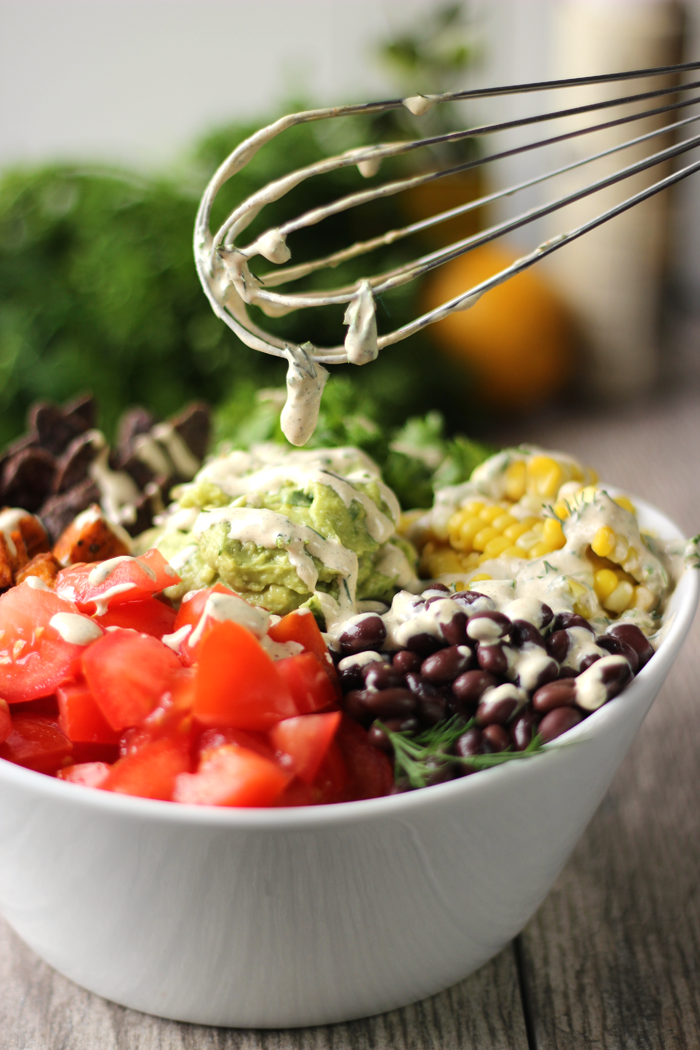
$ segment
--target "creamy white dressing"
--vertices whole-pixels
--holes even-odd
[[[592,665],[575,679],[576,687],[576,703],[586,711],[595,711],[607,701],[608,695],[603,679],[606,670],[618,667],[627,666],[627,661],[623,655],[606,655]]]
[[[16,557],[17,553],[16,546],[12,538],[11,533],[17,531],[21,520],[31,516],[28,511],[17,508],[5,508],[0,514],[0,531],[4,536],[8,551],[11,557]]]
[[[23,582],[30,588],[36,590],[48,591],[53,590],[46,582],[37,576],[28,576]]]
[[[125,583],[117,584],[103,592],[98,596],[92,599],[95,603],[96,609],[95,615],[102,616],[107,612],[111,599],[118,595],[135,588],[136,585],[132,582],[123,582]]]
[[[164,644],[175,652],[179,653],[181,645],[188,637],[192,630],[192,624],[187,624],[170,634],[163,635],[161,640]]]
[[[134,561],[129,555],[122,555],[97,563],[88,575],[88,583],[92,586],[98,586],[105,582],[122,563]],[[155,573],[151,576],[155,581]],[[148,566],[141,566],[145,569]]]
[[[269,624],[269,613],[265,610],[250,604],[236,595],[214,592],[208,597],[199,620],[189,639],[190,645],[195,648],[200,641],[205,627],[208,620],[214,620],[218,622],[233,622],[247,628],[259,639],[266,635]]]
[[[282,431],[291,444],[298,446],[304,445],[312,435],[316,425],[323,389],[329,374],[327,370],[317,362],[312,361],[309,351],[304,347],[286,346],[284,353],[289,365],[286,379],[287,389],[287,399],[280,417]]]
[[[60,612],[51,617],[49,625],[54,628],[65,642],[79,646],[86,646],[97,640],[103,633],[102,629],[94,620],[76,613],[66,612]]]
[[[363,365],[376,359],[379,351],[374,298],[369,281],[362,281],[356,294],[346,308],[343,323],[349,326],[344,342],[348,362],[357,365]]]
[[[136,504],[140,497],[140,492],[134,480],[125,472],[112,470],[108,464],[109,448],[105,443],[88,468],[89,475],[96,484],[100,491],[102,508],[109,519],[119,524],[133,524],[136,520]],[[105,439],[101,436],[103,444]]]

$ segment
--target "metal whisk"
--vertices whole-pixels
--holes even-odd
[[[242,142],[219,167],[202,197],[195,225],[195,257],[199,276],[214,311],[248,347],[288,360],[288,399],[282,417],[283,428],[291,443],[303,444],[313,432],[327,372],[321,364],[368,363],[380,350],[413,334],[454,311],[467,309],[489,290],[596,227],[700,169],[700,160],[682,167],[580,225],[548,240],[498,273],[438,307],[379,337],[375,313],[376,298],[483,244],[529,224],[572,203],[700,146],[700,133],[682,139],[589,184],[443,248],[345,286],[296,293],[274,290],[323,269],[331,268],[597,160],[643,144],[654,150],[654,140],[672,133],[676,138],[700,118],[700,113],[682,117],[682,111],[700,103],[700,80],[679,83],[681,73],[700,69],[700,61],[614,74],[448,93],[307,111],[285,116]],[[212,235],[209,225],[213,201],[224,183],[242,169],[265,144],[296,124],[405,109],[418,118],[440,103],[612,83],[653,76],[670,78],[663,87],[499,123],[478,126],[413,141],[393,142],[353,149],[299,169],[266,185],[237,206]],[[660,124],[651,131],[451,209],[298,265],[285,266],[292,256],[286,242],[289,235],[352,208],[486,164],[646,118],[656,118]],[[267,204],[278,200],[303,181],[355,164],[364,177],[375,176],[384,160],[446,145],[466,147],[473,138],[564,118],[572,118],[563,132],[446,167],[394,179],[342,197],[267,230],[248,244],[239,243],[244,230]],[[294,310],[323,306],[346,305],[343,321],[347,328],[343,344],[326,348],[286,341],[264,331],[248,317],[248,305],[258,306],[267,316],[280,317]],[[251,272],[249,264],[257,255],[281,267],[260,278]],[[600,110],[635,104],[635,111],[606,120],[593,116]]]

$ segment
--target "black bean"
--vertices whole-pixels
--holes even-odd
[[[582,658],[578,666],[578,674],[582,673],[600,659],[600,655],[596,653],[590,653]]]
[[[654,651],[648,639],[636,625],[627,623],[615,624],[608,628],[607,634],[617,638],[632,648],[636,651],[639,659],[639,668],[641,669],[649,660],[654,655]]]
[[[547,641],[546,648],[549,655],[560,664],[565,660],[569,650],[570,644],[570,637],[565,628],[554,632],[550,635]]]
[[[542,603],[540,614],[540,631],[550,625],[553,619],[554,615],[552,610],[546,603]]]
[[[479,592],[469,591],[461,591],[452,595],[450,599],[467,608],[471,606],[475,602],[481,599],[486,603],[490,603],[491,607],[495,608],[493,602],[485,595]]]
[[[627,685],[633,677],[631,667],[625,662],[620,661],[615,663],[614,665],[607,663],[601,669],[601,679],[606,689],[608,700],[619,694]]]
[[[561,680],[569,678],[576,678],[577,672],[574,668],[566,666],[567,667],[560,667],[558,675],[558,680]]]
[[[639,655],[636,650],[618,637],[611,634],[606,634],[596,638],[596,644],[601,648],[614,655],[622,655],[627,659],[634,674],[638,673],[639,667]]]
[[[424,660],[421,669],[421,675],[437,684],[451,683],[458,676],[471,668],[474,663],[474,654],[467,646],[451,646],[435,653]]]
[[[403,674],[414,671],[419,671],[421,664],[421,657],[416,653],[404,649],[394,654],[392,660],[393,666],[397,668]]]
[[[401,688],[388,688],[376,691],[368,690],[362,691],[361,702],[373,716],[381,719],[400,718],[413,714],[417,707],[416,698],[409,689]]]
[[[546,644],[544,639],[539,630],[532,624],[527,621],[521,620],[513,621],[510,633],[510,644],[518,648],[528,642],[545,648]]]
[[[479,643],[477,647],[477,661],[481,669],[491,674],[501,676],[505,675],[508,669],[508,659],[505,650],[501,644],[491,644]]]
[[[548,683],[554,681],[558,677],[560,669],[556,661],[550,658],[541,667],[534,682],[528,680],[527,689],[529,692],[533,692]],[[519,672],[516,679],[517,685],[524,686]]]
[[[510,736],[513,746],[516,751],[524,751],[529,745],[537,730],[538,716],[534,711],[528,708],[516,717],[510,727]]]
[[[434,771],[426,779],[426,785],[429,786],[449,781],[461,775],[463,771],[457,768],[455,763],[452,763],[444,757],[437,755],[426,760],[426,766]]]
[[[510,737],[506,729],[502,726],[498,724],[491,724],[483,728],[483,734],[484,744],[493,752],[501,752],[510,747],[511,743]]]
[[[594,629],[591,625],[588,620],[579,615],[572,612],[563,612],[556,615],[552,624],[552,631],[554,632],[572,627],[583,627],[595,634]]]
[[[441,641],[426,632],[422,632],[411,636],[407,639],[406,644],[407,649],[423,657],[425,657],[436,651],[443,646]]]
[[[538,731],[544,743],[551,741],[581,722],[583,718],[582,713],[573,708],[561,707],[548,712],[542,719],[538,727]]]
[[[573,706],[575,702],[576,685],[574,678],[567,678],[551,682],[541,687],[533,694],[532,703],[534,710],[540,713],[547,713],[555,709]]]
[[[379,650],[386,638],[386,628],[382,619],[379,615],[370,614],[354,618],[347,622],[340,636],[339,641],[341,651],[346,655],[354,654],[368,650]]]
[[[443,584],[437,582],[430,585],[431,586],[422,592],[422,597],[426,598],[434,596],[436,592],[440,592],[440,596],[449,595],[449,587]]]
[[[511,621],[503,614],[497,611],[487,611],[474,614],[468,621],[467,632],[468,637],[477,641],[492,641],[503,638],[509,634],[512,626]]]
[[[372,724],[368,731],[369,742],[375,746],[390,753],[394,751],[389,738],[384,730],[377,721]],[[395,732],[414,732],[420,727],[417,718],[410,717],[406,718],[388,719],[384,721],[383,725],[389,730]]]
[[[418,698],[417,715],[421,723],[428,726],[433,726],[444,720],[447,714],[447,702],[445,698],[438,693],[434,696],[429,698]]]
[[[603,704],[618,694],[629,682],[633,677],[631,667],[622,656],[611,655],[603,658],[575,679],[576,691],[576,705],[587,711],[595,710]],[[595,688],[598,683],[601,688]]]
[[[397,668],[390,664],[379,662],[374,662],[365,666],[364,673],[365,688],[369,689],[380,690],[405,686],[405,677]]]
[[[476,712],[476,723],[481,727],[493,724],[506,725],[518,709],[523,706],[523,700],[518,696],[514,688],[508,689],[500,696],[501,688],[484,693]]]
[[[440,630],[445,641],[451,646],[464,645],[468,643],[467,630],[467,615],[459,610],[448,622],[440,624]]]
[[[459,676],[452,684],[452,692],[455,698],[460,701],[462,706],[466,704],[477,704],[481,698],[486,689],[495,687],[499,684],[498,679],[487,672],[480,670],[470,670]]]
[[[446,713],[446,699],[438,687],[421,675],[410,671],[406,676],[406,682],[408,687],[417,699],[417,715],[421,721],[428,725],[433,725],[444,718]]]
[[[455,746],[455,752],[459,757],[468,758],[482,753],[482,731],[475,727],[465,731],[458,739]],[[466,774],[476,771],[475,769],[465,764],[462,771]]]
[[[341,688],[344,693],[354,690],[361,689],[364,685],[363,668],[359,665],[354,665],[351,667],[338,672]]]
[[[344,695],[341,702],[344,710],[352,719],[367,728],[374,719],[376,715],[370,711],[366,705],[365,700],[366,694],[364,690],[352,690]]]

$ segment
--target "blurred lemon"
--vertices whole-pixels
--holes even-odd
[[[543,276],[531,268],[488,292],[470,309],[454,313],[431,326],[429,331],[435,345],[453,359],[464,365],[476,383],[477,392],[496,408],[527,409],[543,402],[560,390],[570,375],[573,355],[573,334],[570,319],[561,301]],[[422,308],[431,310],[461,294],[507,267],[519,256],[505,247],[488,244],[471,251],[437,269],[424,286]]]

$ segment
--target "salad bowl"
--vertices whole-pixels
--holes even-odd
[[[128,1007],[176,1020],[222,1026],[273,1028],[337,1022],[389,1010],[438,992],[481,966],[521,930],[546,895],[601,800],[672,665],[691,624],[698,599],[699,573],[688,569],[672,595],[664,637],[656,653],[624,692],[535,756],[421,790],[365,801],[289,809],[227,809],[152,801],[81,787],[0,761],[0,911],[26,943],[56,969],[89,990]],[[681,538],[680,531],[664,514],[635,498],[641,524],[664,538]]]

